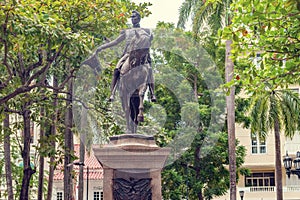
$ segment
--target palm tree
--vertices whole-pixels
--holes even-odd
[[[210,34],[211,35],[217,35],[218,30],[227,26],[231,23],[231,17],[228,13],[229,7],[231,0],[227,0],[212,2],[206,2],[206,0],[185,0],[182,5],[180,9],[180,14],[178,23],[178,27],[184,27],[190,16],[192,17],[193,25],[193,30],[195,38],[199,38],[199,33],[203,32],[204,27],[209,27],[210,30],[203,35],[208,38]],[[233,85],[229,90],[229,94],[226,98],[227,112],[228,142],[229,158],[230,184],[230,200],[236,200],[236,155],[235,132],[235,88]],[[234,64],[231,58],[231,47],[232,41],[228,39],[225,46],[226,50],[225,54],[226,58],[225,63],[225,76],[226,82],[230,82],[232,80],[234,72]]]
[[[178,22],[177,26],[181,28],[184,28],[190,17],[192,18],[192,29],[196,36],[205,29],[205,27],[209,28],[213,33],[217,33],[218,29],[222,28],[228,24],[225,24],[228,20],[224,18],[228,17],[226,13],[227,9],[226,9],[231,2],[231,0],[224,0],[223,2],[211,3],[206,3],[206,0],[185,0],[181,6],[179,11],[180,13]]]
[[[274,131],[275,139],[275,167],[276,189],[277,200],[283,200],[282,183],[282,173],[281,156],[280,133],[282,131],[284,131],[284,135],[291,138],[293,137],[300,124],[299,119],[300,100],[298,94],[295,93],[289,90],[273,90],[271,91],[267,91],[261,94],[256,95],[253,99],[253,102],[251,108],[251,129],[252,133],[257,133],[260,137],[265,138],[272,129]]]

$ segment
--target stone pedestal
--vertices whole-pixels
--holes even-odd
[[[153,137],[135,134],[125,134],[123,135],[110,137],[110,143],[102,147],[93,146],[94,154],[103,167],[104,173],[104,180],[103,184],[104,198],[106,200],[117,200],[121,199],[140,200],[162,200],[161,189],[161,171],[169,154],[170,150],[166,148],[161,148],[156,145]]]

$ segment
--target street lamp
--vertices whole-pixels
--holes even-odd
[[[89,182],[89,168],[87,165],[87,178],[86,191],[87,189],[86,194],[86,200],[88,200],[88,196]],[[82,166],[82,167],[86,165],[82,162],[74,162],[73,164],[75,165]]]
[[[244,191],[239,191],[239,193],[241,200],[243,200],[244,196]]]
[[[288,156],[288,152],[286,152],[286,155],[283,160],[284,166],[286,170],[286,174],[288,175],[288,178],[290,178],[290,174],[292,174],[297,175],[300,180],[300,152],[299,150],[296,154],[296,159],[295,157],[294,162],[292,158]],[[292,161],[294,164],[294,168],[296,169],[292,169]]]

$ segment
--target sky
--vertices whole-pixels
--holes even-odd
[[[142,27],[153,28],[155,28],[158,21],[170,22],[175,24],[176,27],[178,19],[179,13],[179,9],[184,0],[132,0],[132,2],[138,3],[149,2],[153,4],[149,8],[149,10],[153,13],[147,17],[142,19],[140,23]]]

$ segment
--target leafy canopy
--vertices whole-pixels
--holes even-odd
[[[273,88],[280,87],[284,87],[290,84],[299,83],[300,65],[300,7],[299,1],[295,0],[280,0],[276,1],[264,0],[255,0],[251,1],[243,0],[237,0],[232,5],[232,10],[236,10],[232,22],[231,28],[224,31],[233,35],[234,45],[233,53],[239,60],[248,63],[242,68],[238,68],[238,72],[240,76],[240,80],[249,91],[262,91],[271,84]]]

